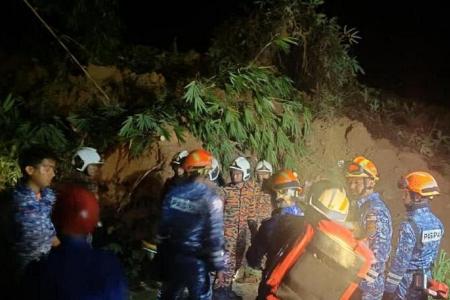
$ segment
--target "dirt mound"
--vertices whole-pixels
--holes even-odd
[[[133,236],[136,240],[153,238],[159,217],[161,193],[165,180],[172,176],[173,172],[170,166],[170,162],[173,156],[178,152],[184,149],[191,150],[201,147],[201,143],[190,134],[186,134],[184,144],[177,140],[174,133],[171,133],[172,139],[168,140],[162,140],[154,144],[137,158],[132,158],[126,146],[123,146],[116,149],[107,156],[101,171],[104,184],[104,190],[101,196],[101,201],[104,206],[108,207],[120,212],[120,218],[131,231]]]
[[[304,179],[313,179],[324,175],[329,176],[336,176],[340,173],[337,164],[338,160],[350,160],[357,155],[363,155],[375,162],[380,173],[380,180],[376,188],[382,195],[391,210],[395,232],[404,215],[404,209],[401,199],[401,194],[396,185],[400,176],[412,171],[422,170],[427,171],[434,175],[441,189],[441,195],[434,200],[432,204],[433,211],[439,216],[446,228],[450,228],[450,220],[447,216],[450,212],[450,188],[447,184],[450,178],[446,175],[431,167],[422,155],[412,152],[408,148],[403,149],[396,147],[386,139],[374,139],[363,124],[345,117],[333,120],[317,120],[313,122],[311,134],[308,139],[309,155],[302,160],[299,165],[300,176]],[[445,238],[442,245],[446,251],[450,251],[450,238]],[[439,169],[449,169],[447,166]]]

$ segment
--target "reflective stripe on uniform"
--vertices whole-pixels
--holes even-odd
[[[369,269],[368,274],[369,275],[373,277],[374,278],[378,277],[379,273],[372,269]]]
[[[394,285],[398,285],[401,281],[403,277],[391,272],[389,272],[387,276],[386,281]]]

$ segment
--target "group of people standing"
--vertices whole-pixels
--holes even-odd
[[[232,283],[236,281],[243,262],[250,267],[263,270],[260,280],[258,299],[275,299],[268,280],[274,267],[289,250],[289,243],[294,239],[305,235],[303,223],[314,223],[313,219],[327,219],[344,226],[357,239],[364,242],[373,255],[370,267],[358,283],[358,287],[352,295],[352,299],[426,299],[431,285],[437,283],[430,278],[433,264],[437,257],[444,232],[443,223],[431,212],[430,201],[440,193],[437,183],[431,174],[421,171],[413,172],[401,178],[398,186],[403,192],[403,200],[406,210],[405,219],[400,225],[397,249],[392,252],[392,223],[390,210],[375,189],[379,176],[375,163],[362,156],[356,156],[345,168],[346,187],[329,180],[316,182],[309,189],[300,183],[297,174],[291,170],[280,170],[274,174],[271,165],[265,161],[260,161],[255,169],[257,182],[250,181],[252,169],[247,159],[239,156],[229,168],[231,182],[223,187],[217,185],[211,178],[213,155],[202,149],[190,152],[179,164],[185,172],[168,190],[164,197],[161,223],[159,233],[159,248],[167,261],[160,299],[179,299],[187,289],[190,299],[237,299],[241,298],[232,290]],[[442,297],[447,292],[443,289],[438,291]],[[416,283],[421,280],[426,282],[419,287]],[[306,270],[299,278],[309,276]]]
[[[224,184],[219,163],[210,152],[203,149],[179,152],[171,162],[175,175],[167,181],[162,189],[163,197],[157,238],[158,248],[154,261],[158,262],[161,285],[158,299],[241,299],[232,289],[235,281],[259,282],[258,299],[324,299],[319,290],[309,291],[307,287],[298,288],[298,280],[306,282],[310,275],[307,270],[293,268],[295,275],[278,274],[280,263],[285,261],[294,245],[308,246],[312,239],[312,232],[324,224],[323,220],[329,221],[354,240],[370,252],[369,267],[353,287],[346,290],[347,299],[427,299],[428,294],[435,292],[444,300],[446,287],[433,280],[431,274],[444,233],[444,225],[431,211],[430,202],[439,192],[438,184],[431,174],[421,171],[412,172],[401,178],[397,185],[403,192],[402,199],[406,209],[405,218],[400,226],[397,248],[392,250],[392,224],[390,210],[375,189],[379,176],[375,163],[362,156],[357,156],[344,168],[345,186],[330,180],[321,180],[309,186],[302,185],[295,171],[286,169],[274,172],[271,164],[264,160],[259,161],[254,169],[245,157],[237,157],[230,166],[230,183]],[[119,260],[111,253],[92,247],[92,234],[99,223],[98,187],[95,180],[102,160],[95,149],[87,147],[79,149],[73,157],[72,164],[77,175],[54,191],[49,188],[55,175],[57,158],[48,148],[34,146],[20,153],[19,163],[23,176],[20,182],[9,193],[14,226],[10,240],[17,258],[15,271],[19,289],[13,299],[128,299],[127,283]],[[281,285],[296,296],[283,298],[277,291]],[[322,282],[324,292],[328,282]],[[287,280],[293,275],[297,280]]]

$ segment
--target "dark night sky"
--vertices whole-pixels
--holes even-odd
[[[419,5],[402,1],[362,1],[336,0],[329,3],[326,10],[331,14],[338,17],[340,25],[346,24],[358,28],[363,38],[358,46],[354,48],[353,53],[357,55],[367,74],[360,79],[373,85],[393,90],[404,96],[421,98],[426,101],[437,101],[450,105],[450,44],[450,22],[448,22],[448,11],[444,6],[444,1],[435,1],[423,2]]]
[[[357,56],[366,73],[361,80],[372,85],[397,92],[401,95],[418,98],[428,101],[438,101],[450,105],[450,59],[448,55],[450,48],[450,22],[448,22],[448,12],[444,7],[444,1],[434,1],[422,2],[418,5],[405,1],[382,0],[374,1],[335,0],[326,2],[322,9],[328,16],[337,16],[339,24],[357,28],[363,38],[357,46],[352,49],[352,54]],[[213,28],[229,16],[242,13],[241,4],[250,0],[207,1],[160,1],[156,7],[155,1],[142,1],[122,0],[120,13],[126,29],[125,36],[127,41],[170,48],[176,35],[179,50],[195,49],[201,51],[207,49]],[[0,25],[9,27],[11,23],[19,24],[21,18],[32,18],[30,14],[21,12],[24,8],[16,5],[14,12],[6,14],[9,19],[2,18]]]
[[[448,13],[444,6],[445,1],[430,1],[419,5],[404,1],[388,1],[384,0],[374,1],[334,0],[326,2],[322,9],[328,16],[337,16],[339,24],[357,28],[363,38],[357,46],[353,47],[352,54],[357,56],[366,73],[359,78],[370,85],[394,91],[402,96],[418,98],[427,101],[450,104],[450,59],[448,55],[450,48],[450,22],[448,22]],[[173,3],[167,2],[159,9],[146,9],[144,4],[137,5],[126,5],[123,11],[127,23],[129,36],[131,40],[147,43],[155,43],[162,46],[170,46],[174,36],[177,36],[177,42],[180,49],[194,48],[198,50],[206,50],[213,27],[230,15],[242,12],[239,4],[245,1],[209,1],[205,3],[191,1],[176,5],[176,12]]]

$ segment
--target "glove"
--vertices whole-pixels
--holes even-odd
[[[390,293],[384,292],[382,300],[394,300],[395,293],[394,295],[394,293]]]

